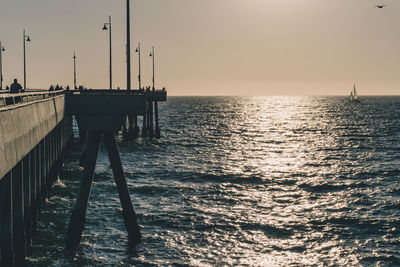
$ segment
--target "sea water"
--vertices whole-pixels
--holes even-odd
[[[80,146],[74,145],[71,156],[66,162],[60,178],[51,191],[51,196],[41,213],[32,247],[28,251],[29,266],[172,266],[219,266],[224,265],[247,266],[289,266],[308,265],[377,266],[400,265],[400,97],[360,97],[361,103],[350,103],[346,97],[170,97],[166,103],[160,103],[160,125],[162,137],[159,141],[139,139],[133,142],[119,142],[121,156],[133,204],[143,236],[142,242],[133,248],[129,246],[118,195],[105,148],[101,146],[80,247],[73,256],[64,252],[66,230],[79,188],[80,170],[79,165]]]

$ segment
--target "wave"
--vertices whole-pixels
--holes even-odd
[[[349,189],[349,185],[343,184],[332,184],[328,183],[313,185],[315,184],[301,183],[303,184],[299,184],[298,187],[306,191],[314,193],[322,193],[338,191],[342,191],[347,189],[348,187]]]
[[[269,237],[282,238],[287,238],[291,237],[294,233],[294,231],[290,229],[286,229],[266,224],[254,223],[243,223],[239,225],[241,229],[247,231],[262,231],[265,235]]]
[[[159,178],[164,179],[170,179],[172,178],[184,182],[204,183],[205,182],[221,183],[244,184],[255,184],[257,185],[269,183],[268,180],[258,175],[251,175],[229,174],[211,174],[195,172],[170,172],[166,175],[163,175]]]

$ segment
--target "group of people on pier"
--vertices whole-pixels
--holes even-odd
[[[64,90],[62,86],[59,86],[58,84],[54,87],[52,84],[49,88],[49,91],[55,91]],[[66,90],[69,90],[70,89],[68,85],[66,88]]]

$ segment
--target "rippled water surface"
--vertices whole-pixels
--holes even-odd
[[[368,266],[400,265],[400,170],[400,97],[363,97],[360,103],[349,103],[345,97],[170,97],[168,102],[160,104],[162,139],[154,141],[140,139],[131,143],[118,143],[133,202],[142,230],[143,242],[136,247],[129,247],[119,201],[107,155],[103,146],[100,152],[81,246],[75,256],[64,254],[64,242],[67,226],[78,191],[80,171],[78,165],[80,146],[75,145],[71,158],[66,162],[61,179],[52,190],[52,195],[41,215],[38,227],[29,256],[29,266],[156,265],[211,266],[222,265],[278,266],[319,265]]]

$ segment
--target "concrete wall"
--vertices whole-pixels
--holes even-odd
[[[59,122],[64,118],[65,102],[65,95],[52,96],[53,97],[28,103],[2,108],[0,108],[0,180],[50,132],[54,129]]]

